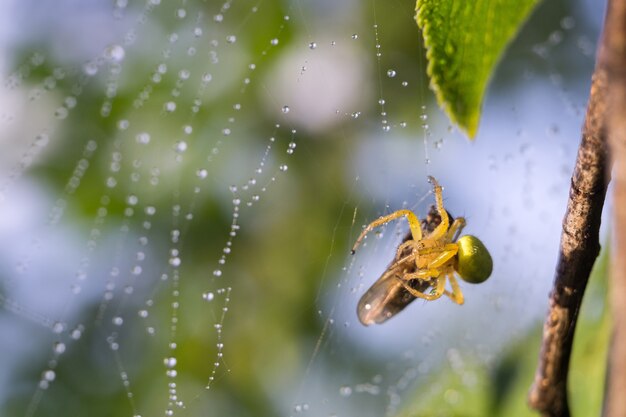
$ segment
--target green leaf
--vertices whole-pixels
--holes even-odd
[[[422,31],[427,53],[428,64],[427,71],[439,103],[445,110],[452,121],[459,125],[471,139],[475,136],[479,122],[481,105],[488,81],[505,47],[517,32],[539,0],[417,0],[416,11],[416,21]]]

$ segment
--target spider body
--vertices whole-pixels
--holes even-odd
[[[435,300],[445,294],[458,304],[463,304],[464,298],[455,276],[459,275],[463,280],[472,283],[484,282],[490,276],[493,266],[491,256],[482,242],[471,234],[459,237],[466,221],[462,216],[455,219],[443,208],[442,188],[432,176],[428,179],[433,185],[437,205],[431,208],[425,220],[421,222],[414,213],[408,210],[399,210],[386,216],[382,216],[364,228],[353,248],[353,253],[369,231],[397,218],[406,217],[409,223],[410,231],[397,249],[395,257],[383,274],[362,297],[357,308],[359,319],[363,324],[382,323],[399,312],[416,298]],[[446,282],[450,282],[450,290],[446,289]]]

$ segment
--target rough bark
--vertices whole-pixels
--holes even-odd
[[[599,237],[600,220],[608,183],[607,170],[608,159],[605,126],[607,79],[607,72],[598,58],[593,76],[590,94],[581,141],[571,182],[568,206],[563,222],[559,254],[553,286],[549,299],[549,309],[544,325],[542,347],[533,385],[528,398],[530,405],[544,416],[557,417],[570,416],[567,393],[567,379],[573,339],[578,314],[591,270],[600,250]]]
[[[613,235],[611,263],[610,300],[612,310],[613,328],[607,372],[603,417],[626,416],[626,240],[626,0],[609,0],[602,44],[599,60],[606,70],[609,89],[607,93],[607,134],[613,168],[613,194],[614,198],[613,217]]]

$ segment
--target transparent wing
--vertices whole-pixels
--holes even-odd
[[[386,270],[384,274],[369,288],[361,298],[357,307],[357,314],[360,321],[363,325],[367,326],[374,323],[381,324],[401,311],[416,298],[403,287],[401,278],[407,271],[406,267],[400,266]],[[417,280],[413,280],[408,284],[419,291],[424,292],[429,286],[428,282]]]

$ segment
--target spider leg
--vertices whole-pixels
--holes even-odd
[[[464,297],[459,286],[457,281],[452,272],[449,272],[447,276],[451,286],[452,291],[450,292],[446,290],[444,292],[447,296],[451,298],[454,302],[460,305],[464,304]]]
[[[372,222],[363,230],[352,248],[352,253],[354,253],[367,233],[368,233],[375,228],[398,218],[405,216],[408,220],[413,240],[418,243],[422,238],[422,234],[420,222],[417,216],[410,210],[402,209],[388,215],[379,217],[378,219]]]
[[[430,269],[421,269],[416,272],[403,274],[400,279],[407,282],[416,279],[424,281],[429,281],[434,278],[438,278],[441,274],[441,270],[432,268]]]
[[[406,248],[411,246],[415,244],[415,242],[411,240],[401,243],[398,247],[396,253],[396,257],[393,259],[400,259],[401,256],[403,252]],[[411,254],[407,256],[404,258],[409,258],[409,257],[414,255],[412,254]]]
[[[435,291],[430,294],[426,294],[413,288],[408,285],[408,283],[403,281],[402,284],[407,291],[412,295],[417,298],[421,298],[430,301],[435,300],[439,298],[444,294],[445,290],[445,278],[443,279],[438,279],[436,284]]]
[[[464,217],[457,217],[452,224],[447,232],[445,240],[448,242],[453,242],[457,240],[459,236],[466,224]]]
[[[397,268],[398,268],[404,264],[412,262],[412,260],[414,264],[415,254],[411,254],[403,258],[399,259],[395,262],[388,266],[388,269]]]
[[[456,255],[458,251],[458,244],[446,244],[440,249],[440,254],[433,259],[433,260],[428,263],[427,268],[431,269],[438,268],[442,266]]]
[[[446,211],[443,205],[442,188],[433,176],[428,177],[429,182],[433,185],[434,193],[435,193],[436,207],[441,219],[441,222],[429,236],[429,239],[438,240],[445,236],[448,230],[449,226],[449,219]]]

